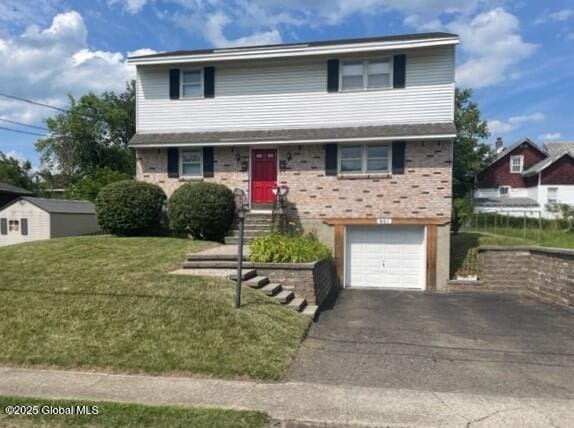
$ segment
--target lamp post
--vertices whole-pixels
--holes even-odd
[[[239,225],[239,234],[237,254],[238,254],[237,261],[237,272],[235,296],[235,308],[240,308],[241,304],[241,295],[242,273],[243,252],[244,232],[244,223],[246,211],[244,207],[244,194],[242,190],[236,191],[236,214]]]

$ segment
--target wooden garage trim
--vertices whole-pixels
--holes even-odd
[[[400,225],[444,225],[451,221],[447,218],[440,217],[424,218],[396,218],[388,217],[389,224]],[[335,226],[336,225],[378,225],[377,218],[371,217],[366,218],[328,218],[323,220],[324,224]]]
[[[390,225],[419,225],[426,226],[426,284],[425,291],[430,292],[436,292],[437,288],[437,249],[438,225],[443,225],[448,224],[450,220],[446,218],[425,218],[421,219],[407,218],[392,218]],[[339,278],[339,282],[344,288],[344,268],[345,246],[345,226],[352,225],[374,225],[378,224],[376,218],[356,218],[352,219],[338,218],[324,219],[324,224],[334,226],[334,249],[337,273]]]
[[[437,274],[437,240],[438,230],[436,224],[426,225],[426,247],[427,245],[426,254],[426,291],[431,292],[436,292],[437,284],[436,278]]]

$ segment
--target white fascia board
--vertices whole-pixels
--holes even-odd
[[[329,55],[378,51],[398,50],[449,45],[455,45],[459,43],[459,39],[455,37],[450,38],[417,40],[413,41],[379,42],[358,43],[324,46],[299,47],[293,46],[282,48],[265,49],[263,48],[228,51],[200,54],[145,58],[128,58],[127,63],[132,65],[161,64],[172,64],[185,63],[189,64],[209,62],[213,63],[222,61],[294,57],[321,55]]]
[[[456,134],[440,134],[436,135],[422,135],[399,136],[375,137],[339,138],[304,140],[277,140],[255,141],[247,141],[235,142],[231,141],[213,142],[174,143],[151,144],[139,145],[129,145],[133,148],[155,148],[178,147],[209,146],[248,146],[271,145],[293,145],[314,144],[335,143],[358,142],[393,141],[410,141],[415,140],[419,141],[436,140],[451,140],[456,138]]]

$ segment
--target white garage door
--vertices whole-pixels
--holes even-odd
[[[425,289],[426,273],[425,228],[421,226],[386,225],[384,226],[348,226],[346,234],[345,281],[347,287]]]

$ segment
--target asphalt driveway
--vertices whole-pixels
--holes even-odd
[[[486,294],[434,295],[413,292],[366,290],[343,290],[333,308],[323,312],[318,322],[313,325],[287,374],[287,381],[297,381],[419,390],[424,391],[500,394],[524,397],[574,398],[574,313],[528,299],[515,296]]]

